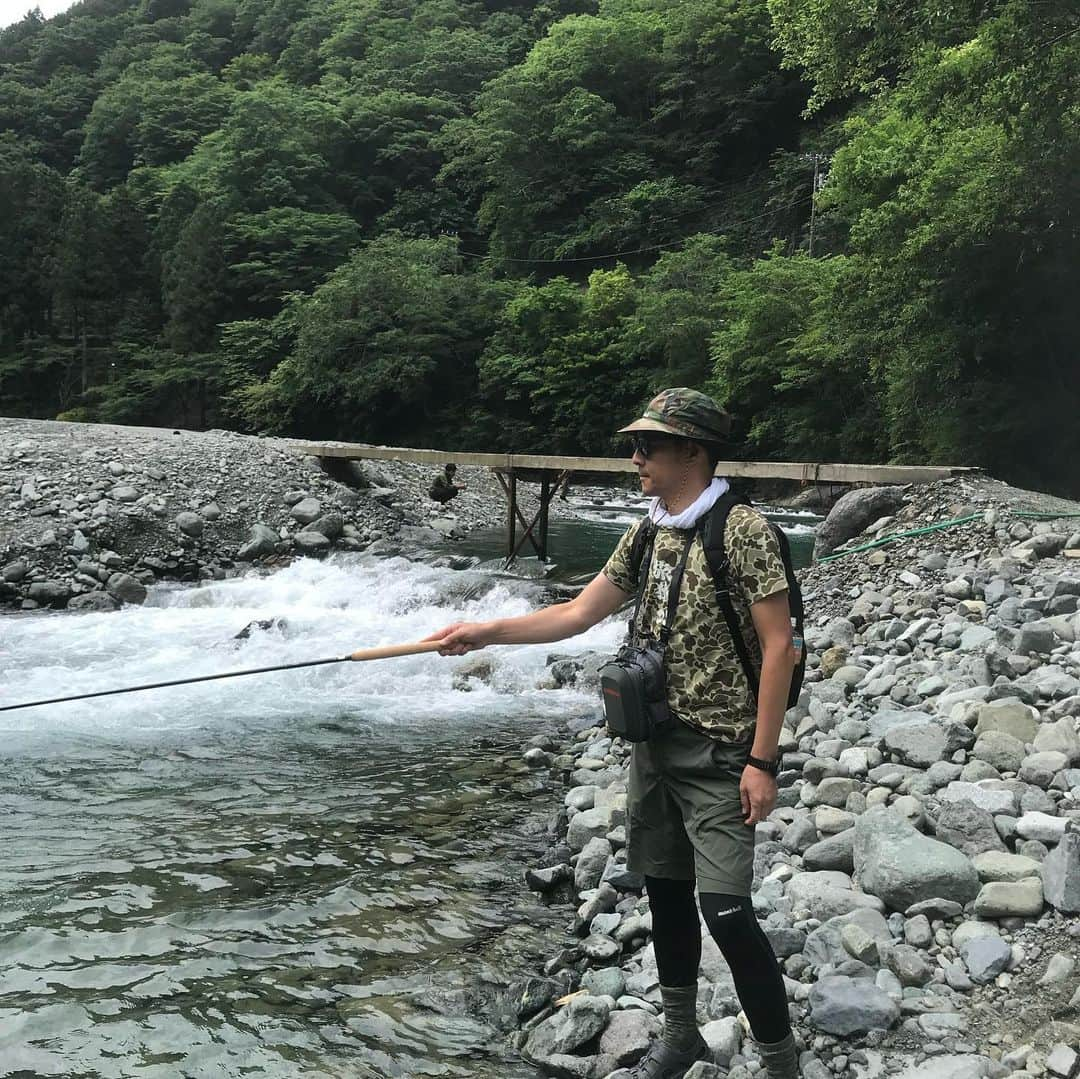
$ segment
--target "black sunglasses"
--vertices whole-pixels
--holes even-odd
[[[649,433],[635,433],[630,436],[630,454],[640,454],[644,459],[648,459],[654,450],[660,446],[683,441],[675,436]]]

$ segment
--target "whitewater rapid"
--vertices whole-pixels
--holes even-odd
[[[398,557],[343,555],[320,561],[303,558],[275,572],[192,586],[161,585],[151,588],[146,605],[107,613],[16,616],[0,619],[0,705],[345,654],[360,648],[417,640],[452,621],[523,615],[537,606],[541,585],[480,569],[461,569]],[[73,733],[118,738],[160,737],[194,729],[265,727],[342,718],[383,725],[482,724],[484,715],[554,716],[582,709],[593,697],[570,690],[538,689],[548,654],[615,648],[624,624],[614,618],[574,639],[556,644],[486,649],[495,670],[489,684],[471,678],[469,692],[454,688],[454,674],[466,661],[429,655],[358,664],[349,663],[267,674],[0,713],[0,737],[9,751],[25,740]],[[253,627],[245,640],[234,637],[252,622],[275,620],[269,628]]]

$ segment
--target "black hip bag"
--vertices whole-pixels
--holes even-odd
[[[607,726],[611,733],[631,742],[644,742],[671,724],[674,718],[668,705],[664,659],[673,624],[686,563],[695,532],[690,531],[681,557],[673,573],[669,587],[666,619],[658,639],[638,640],[637,627],[652,556],[655,534],[654,529],[649,538],[647,551],[638,571],[639,583],[634,611],[630,621],[627,641],[612,660],[600,669],[599,674]]]

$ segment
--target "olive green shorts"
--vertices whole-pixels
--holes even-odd
[[[682,880],[696,879],[699,891],[749,897],[753,879],[755,827],[744,823],[739,786],[750,743],[726,743],[715,740],[678,720],[648,741],[633,744],[628,787],[627,865],[631,870],[649,876]]]

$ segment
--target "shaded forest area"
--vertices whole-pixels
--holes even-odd
[[[1017,483],[1080,495],[1080,16],[1070,0],[350,0],[85,0],[49,22],[34,14],[0,33],[0,414],[189,426],[466,448],[610,453],[612,429],[663,384],[699,385],[727,401],[737,419],[738,455],[752,458],[975,463]]]

